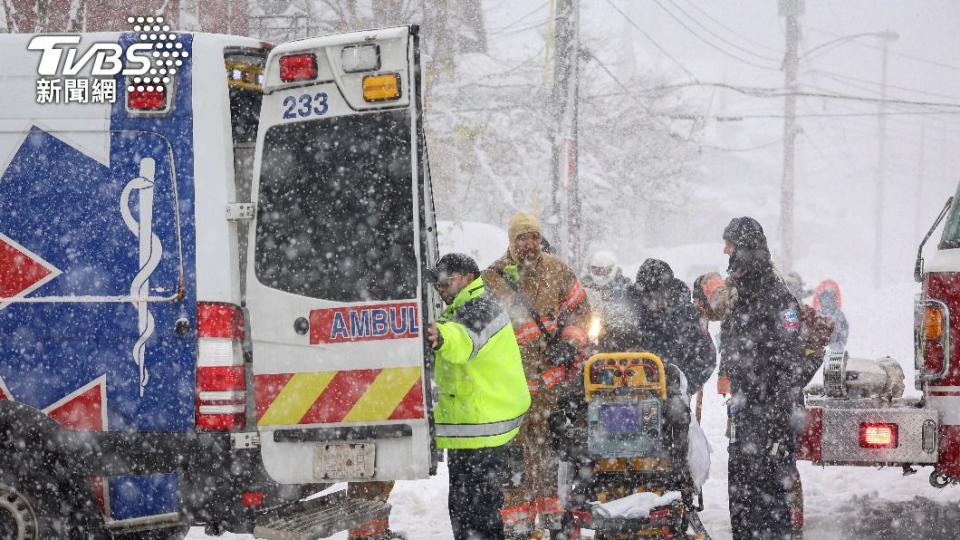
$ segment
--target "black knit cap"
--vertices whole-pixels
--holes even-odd
[[[674,275],[668,263],[658,259],[648,258],[642,264],[638,270],[636,278],[636,286],[639,290],[644,291],[658,290],[664,287],[673,280]]]
[[[755,219],[745,216],[743,217],[733,218],[723,232],[723,239],[732,243],[736,248],[759,249],[768,250],[766,238],[762,226]]]
[[[472,273],[479,276],[480,271],[476,261],[470,256],[460,253],[448,253],[441,257],[437,262],[434,268],[427,270],[427,278],[429,282],[434,283],[444,280],[454,274],[466,275]]]

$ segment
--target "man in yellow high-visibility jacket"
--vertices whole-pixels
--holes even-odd
[[[452,253],[441,257],[429,277],[448,307],[426,333],[436,356],[435,376],[439,397],[434,410],[435,431],[437,447],[448,449],[449,489],[448,509],[455,538],[459,540],[476,539],[493,540],[505,538],[501,515],[507,458],[507,443],[515,437],[531,401],[519,349],[509,316],[495,299],[487,294],[476,262],[467,255]]]

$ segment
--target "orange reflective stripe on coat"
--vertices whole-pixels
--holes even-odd
[[[535,321],[515,327],[515,334],[518,344],[522,344],[540,338],[542,333]],[[553,318],[546,316],[542,316],[540,320],[544,327],[549,332],[556,332],[557,324]]]
[[[563,513],[563,509],[560,505],[559,498],[539,498],[534,500],[533,504],[536,508],[537,514],[556,514]]]
[[[423,369],[417,365],[412,367],[257,375],[254,379],[258,425],[288,425],[424,418],[424,406],[421,374]]]
[[[566,368],[561,366],[553,368],[547,371],[537,379],[531,379],[527,381],[529,391],[533,394],[552,388],[566,379],[568,374]]]
[[[549,370],[542,375],[541,378],[548,389],[558,384],[564,380],[566,376],[566,371],[564,367],[557,367]]]
[[[531,505],[521,505],[512,507],[504,508],[501,511],[501,517],[504,524],[513,524],[527,519],[532,520],[536,518],[536,509]]]
[[[560,308],[564,311],[573,311],[586,297],[586,292],[579,279],[577,279],[571,289],[561,303]]]
[[[577,326],[569,325],[564,327],[561,336],[562,338],[574,340],[582,347],[586,347],[588,344],[588,337],[585,331]]]

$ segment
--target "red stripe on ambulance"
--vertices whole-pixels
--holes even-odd
[[[340,371],[336,374],[329,384],[300,421],[300,423],[331,423],[340,422],[350,411],[381,371],[380,369],[365,369],[361,370]]]
[[[268,374],[258,375],[254,377],[254,383],[256,399],[256,413],[258,420],[274,401],[279,393],[280,393],[294,374],[290,373],[284,374]]]
[[[371,305],[310,310],[310,344],[364,341],[391,339],[416,338],[420,333],[417,303]]]
[[[418,419],[424,417],[424,402],[422,388],[422,379],[417,379],[416,383],[412,386],[396,408],[387,419],[392,420],[399,420]]]

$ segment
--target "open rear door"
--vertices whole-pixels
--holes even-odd
[[[253,197],[258,209],[250,238],[247,301],[252,333],[257,411],[263,461],[269,474],[280,483],[301,483],[340,480],[379,480],[425,478],[432,470],[427,354],[421,332],[429,309],[422,277],[424,266],[435,254],[435,232],[422,139],[417,27],[401,27],[296,41],[275,47],[267,60],[257,148]]]

